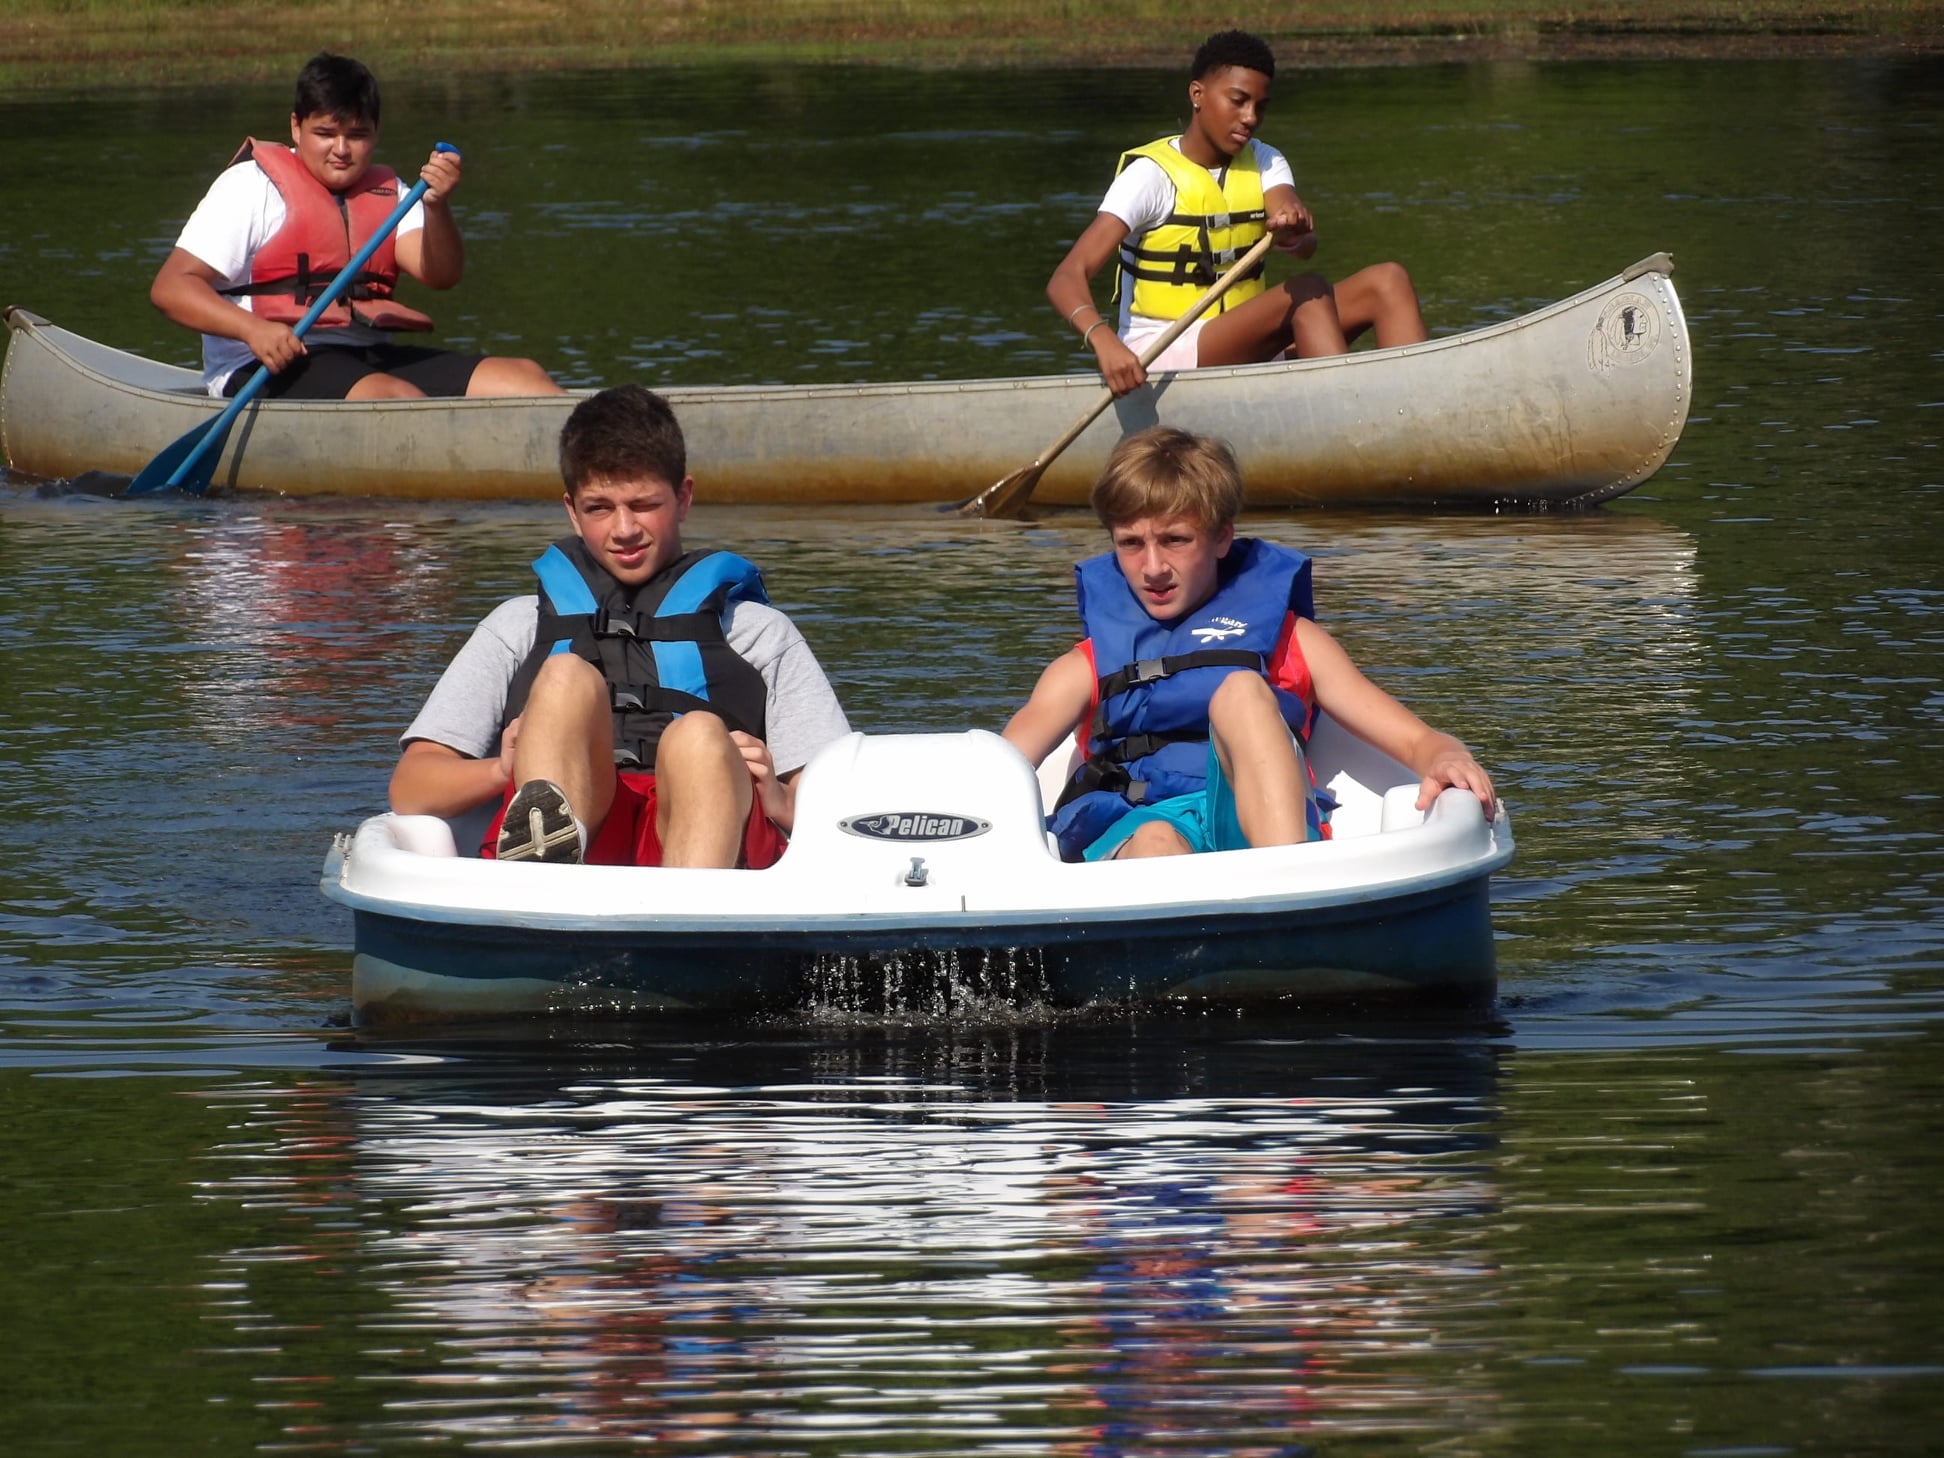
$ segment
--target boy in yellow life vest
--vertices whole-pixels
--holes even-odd
[[[1292,171],[1282,154],[1254,137],[1269,107],[1274,57],[1263,40],[1244,32],[1227,31],[1209,37],[1195,54],[1188,91],[1192,112],[1185,132],[1129,151],[1095,218],[1058,265],[1046,287],[1051,303],[1092,348],[1104,380],[1120,396],[1146,381],[1138,354],[1269,230],[1283,253],[1307,260],[1317,247],[1313,218],[1294,189]],[[1306,358],[1345,353],[1351,341],[1371,329],[1379,348],[1414,343],[1427,337],[1409,276],[1399,263],[1368,266],[1333,285],[1313,272],[1266,289],[1259,273],[1239,282],[1153,361],[1154,370],[1259,362],[1287,353]],[[1118,260],[1118,320],[1109,320],[1093,303],[1090,280],[1112,260]]]

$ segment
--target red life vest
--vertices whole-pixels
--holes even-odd
[[[249,284],[222,291],[227,295],[250,295],[256,315],[287,324],[296,324],[347,263],[356,249],[379,229],[395,207],[400,194],[395,173],[390,168],[372,165],[348,191],[336,194],[316,180],[293,150],[247,139],[231,163],[253,160],[278,189],[287,210],[282,227],[253,255]],[[326,309],[316,322],[317,328],[343,328],[356,323],[380,330],[431,330],[434,326],[428,315],[391,301],[398,274],[394,235],[384,239],[341,299]]]

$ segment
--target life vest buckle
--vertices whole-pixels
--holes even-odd
[[[602,606],[593,616],[592,629],[596,637],[619,637],[638,639],[639,635],[636,623],[631,616],[621,616]]]
[[[1152,658],[1138,661],[1129,668],[1128,688],[1156,681],[1172,675],[1165,658]]]

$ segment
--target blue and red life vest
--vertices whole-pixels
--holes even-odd
[[[541,665],[555,653],[572,652],[599,668],[608,684],[614,723],[614,759],[618,767],[652,772],[660,734],[681,713],[700,708],[718,714],[730,728],[765,740],[767,689],[760,671],[728,646],[725,627],[734,602],[769,602],[757,567],[728,552],[701,550],[686,553],[639,587],[623,586],[595,562],[578,535],[552,544],[533,564],[540,586],[535,644],[510,684],[504,723],[520,715]]]
[[[373,165],[344,193],[333,192],[316,179],[292,149],[247,139],[231,163],[253,160],[277,188],[287,211],[282,227],[252,256],[250,283],[221,291],[227,296],[250,295],[252,311],[261,317],[295,325],[350,260],[354,252],[384,224],[399,200],[398,180],[391,168]],[[360,324],[374,329],[424,331],[435,327],[428,316],[391,299],[398,277],[394,234],[385,239],[360,271],[350,288],[319,317],[315,327],[326,329]]]
[[[1086,756],[1048,821],[1066,859],[1072,860],[1130,809],[1205,788],[1210,699],[1225,678],[1241,669],[1269,678],[1284,719],[1300,742],[1306,739],[1314,707],[1307,668],[1293,639],[1296,618],[1314,618],[1310,559],[1293,550],[1255,539],[1236,538],[1218,565],[1217,590],[1199,607],[1168,623],[1153,619],[1133,591],[1112,552],[1081,562],[1076,568],[1078,606],[1088,637],[1082,645],[1095,667],[1095,692],[1079,746]]]

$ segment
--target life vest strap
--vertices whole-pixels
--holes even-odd
[[[1208,285],[1217,277],[1211,257],[1202,251],[1185,245],[1171,253],[1151,250],[1122,250],[1121,271],[1125,277],[1173,285]]]
[[[726,639],[719,612],[707,611],[661,615],[645,612],[618,613],[598,606],[590,616],[592,632],[596,638],[624,638],[642,642],[722,642]]]
[[[1098,681],[1097,698],[1103,705],[1107,700],[1132,688],[1160,680],[1190,669],[1206,667],[1235,667],[1261,672],[1265,670],[1262,655],[1251,650],[1235,649],[1201,649],[1190,653],[1140,660],[1102,676]]]
[[[613,709],[643,710],[666,713],[671,721],[686,712],[697,709],[721,713],[721,707],[695,695],[654,685],[620,685],[611,689],[610,697]],[[638,770],[653,765],[652,749],[646,758],[641,751],[649,745],[647,739],[635,739],[625,743],[617,742],[612,753],[616,769]]]
[[[1195,730],[1131,735],[1097,751],[1094,757],[1102,762],[1114,764],[1133,762],[1151,755],[1172,744],[1188,742],[1206,742],[1207,736]]]
[[[1209,284],[1246,254],[1247,248],[1203,250],[1184,245],[1173,251],[1124,248],[1121,255],[1121,272],[1136,279],[1172,284]],[[1257,263],[1244,277],[1259,277],[1263,270],[1263,264]]]
[[[685,691],[647,683],[623,683],[610,686],[610,707],[617,711],[653,712],[659,711],[677,714],[697,709],[720,712],[719,708],[704,697]]]
[[[323,294],[332,280],[301,273],[293,278],[274,282],[245,284],[217,291],[225,297],[254,296],[289,296],[307,305]],[[360,274],[346,290],[346,296],[361,301],[377,298],[389,299],[389,294],[380,295],[373,293],[373,285],[385,286],[385,281],[376,275]]]
[[[1146,803],[1148,782],[1133,780],[1124,767],[1107,761],[1104,757],[1096,756],[1083,763],[1064,787],[1053,808],[1055,814],[1071,802],[1088,793],[1103,791],[1121,796],[1131,806]]]
[[[1261,208],[1205,215],[1178,211],[1169,213],[1162,221],[1162,226],[1170,225],[1202,229],[1212,232],[1242,224],[1266,222],[1266,211]]]

